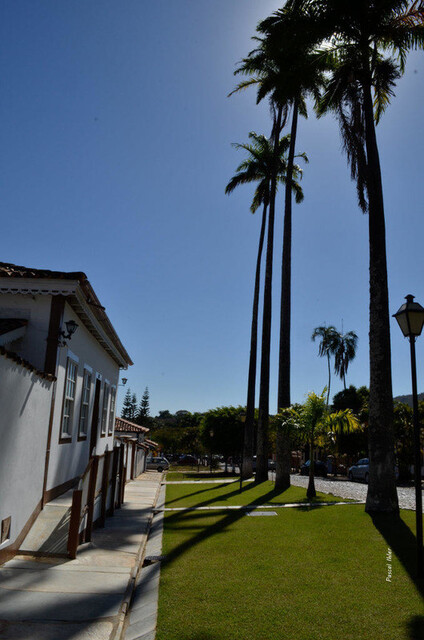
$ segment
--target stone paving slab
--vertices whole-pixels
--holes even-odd
[[[94,593],[101,594],[122,593],[126,588],[128,580],[127,573],[89,571],[69,570],[45,570],[40,574],[40,569],[21,569],[14,567],[10,569],[0,569],[0,600],[2,599],[4,590],[13,590],[36,591],[56,593]]]
[[[41,623],[0,622],[0,640],[103,640],[110,637],[113,630],[113,623],[108,621],[97,621],[89,623],[75,623],[61,624],[51,623],[48,625]]]
[[[113,617],[119,613],[123,593],[101,594],[67,593],[48,593],[41,591],[12,591],[2,590],[6,595],[1,594],[0,603],[0,620],[15,621],[42,621],[71,622]]]
[[[48,563],[38,559],[30,560],[21,560],[13,559],[7,563],[7,569],[13,569],[22,570],[24,569],[42,571],[47,570],[51,571],[78,572],[93,572],[93,568],[93,566],[79,563],[77,565],[77,560],[68,561],[64,561],[60,563]],[[100,565],[94,569],[98,573],[104,572],[107,573],[120,573],[128,575],[128,567],[106,565],[102,566]]]

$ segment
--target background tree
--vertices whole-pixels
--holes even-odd
[[[129,420],[135,421],[137,413],[137,398],[136,393],[132,393],[131,398],[130,415]]]
[[[222,407],[206,412],[203,416],[200,427],[200,438],[205,450],[214,454],[219,454],[223,455],[227,464],[229,456],[235,458],[241,455],[242,437],[244,426],[245,412],[245,408],[241,407]]]
[[[319,326],[314,329],[311,337],[312,341],[319,337],[320,339],[318,355],[322,357],[326,356],[328,367],[328,377],[329,375],[327,391],[327,406],[328,408],[330,393],[331,377],[330,356],[335,354],[337,329],[333,326]]]
[[[127,388],[127,390],[124,399],[121,413],[121,417],[128,420],[131,420],[132,412],[133,408],[132,401],[132,396],[130,388]]]
[[[141,400],[137,411],[136,418],[137,423],[143,426],[147,426],[149,422],[150,411],[149,402],[149,393],[147,385]]]
[[[348,455],[351,458],[368,457],[368,412],[369,390],[365,385],[358,388],[351,384],[349,387],[336,394],[333,398],[332,410],[337,411],[350,409],[358,419],[364,429],[348,433],[343,433],[338,435],[337,448],[338,452]]]

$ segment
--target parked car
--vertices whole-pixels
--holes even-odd
[[[178,464],[180,465],[184,465],[193,466],[198,464],[198,462],[197,458],[192,455],[190,455],[186,454],[179,457]]]
[[[168,469],[170,465],[168,460],[164,457],[159,456],[157,457],[147,458],[146,465],[146,469],[157,470],[155,471],[161,472]]]
[[[369,475],[369,458],[364,458],[359,460],[356,464],[351,466],[348,471],[348,479],[351,481],[358,480],[362,480],[366,483],[368,483]]]
[[[356,464],[351,466],[348,471],[348,479],[351,481],[358,480],[362,480],[368,484],[369,478],[369,458],[364,458],[359,460]],[[395,479],[398,480],[399,476],[399,470],[397,464],[395,467]]]
[[[326,464],[319,460],[314,460],[314,476],[327,477],[328,470]],[[300,470],[300,475],[309,475],[310,465],[310,460],[308,460],[303,464],[301,465]]]
[[[271,459],[268,459],[268,470],[275,470],[275,461]],[[252,469],[255,473],[256,469],[257,457],[255,456],[253,456],[252,465]]]

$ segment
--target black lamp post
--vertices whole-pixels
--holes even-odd
[[[413,402],[414,444],[415,464],[414,462],[415,480],[416,519],[417,557],[417,574],[420,578],[424,576],[423,553],[422,499],[421,484],[421,461],[420,428],[418,414],[417,380],[416,371],[415,339],[420,335],[424,324],[424,308],[418,303],[414,302],[414,296],[406,295],[406,301],[394,315],[401,329],[404,336],[409,338],[410,343]]]

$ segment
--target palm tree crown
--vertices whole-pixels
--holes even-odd
[[[345,334],[339,332],[335,338],[334,350],[335,362],[334,368],[336,373],[343,381],[345,390],[346,388],[346,383],[345,378],[349,364],[355,357],[358,338],[355,332],[351,331]]]
[[[330,356],[335,354],[337,344],[338,332],[334,326],[319,326],[314,329],[311,338],[313,342],[315,339],[320,338],[318,354],[321,357],[327,357],[328,372],[329,378],[327,390],[327,406],[328,408],[330,393],[331,379]]]

